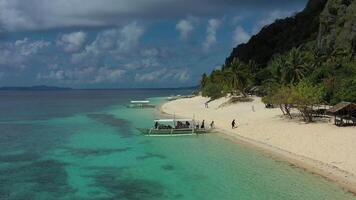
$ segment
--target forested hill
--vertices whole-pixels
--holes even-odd
[[[270,25],[265,27],[245,44],[236,47],[221,68],[213,70],[209,75],[203,74],[200,84],[200,90],[204,96],[215,98],[232,93],[239,93],[245,96],[249,92],[258,90],[259,95],[269,97],[274,100],[270,103],[277,104],[296,105],[300,103],[302,98],[306,102],[317,99],[313,104],[322,103],[334,104],[343,101],[356,102],[356,0],[309,0],[306,8],[295,16],[279,20]],[[279,102],[284,96],[286,100],[297,100],[300,102]],[[306,104],[304,108],[310,108],[310,104]]]
[[[312,40],[316,40],[318,35],[319,25],[319,18],[328,0],[310,0],[304,10],[292,17],[278,20],[272,24],[264,27],[259,33],[251,38],[248,43],[240,45],[233,49],[232,53],[226,60],[226,64],[232,63],[233,58],[237,58],[246,63],[253,59],[257,64],[266,65],[273,55],[277,53],[282,53],[295,47]]]

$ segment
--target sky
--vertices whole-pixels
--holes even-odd
[[[249,40],[251,36],[259,32],[262,27],[271,23],[277,19],[291,16],[305,7],[308,0],[124,0],[0,0],[0,86],[17,86],[50,85],[78,88],[131,88],[154,87],[183,87],[197,85],[201,75],[221,66],[234,47]]]

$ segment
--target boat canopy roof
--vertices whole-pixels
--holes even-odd
[[[144,100],[142,101],[130,101],[131,104],[147,104],[151,101]]]
[[[191,119],[157,119],[153,121],[156,122],[177,122],[180,121],[182,122],[185,121],[183,122],[188,121],[190,122],[195,120]]]

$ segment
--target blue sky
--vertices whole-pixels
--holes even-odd
[[[67,86],[77,88],[121,88],[144,87],[176,87],[197,85],[202,73],[208,72],[224,63],[225,59],[237,44],[247,42],[252,35],[258,32],[261,28],[277,19],[292,15],[305,7],[306,0],[197,0],[193,1],[173,0],[83,0],[0,0],[0,86],[26,86],[44,84],[48,85]]]

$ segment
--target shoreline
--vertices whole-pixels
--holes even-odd
[[[216,125],[215,130],[220,136],[228,139],[235,143],[242,145],[247,148],[257,151],[273,159],[278,160],[285,161],[291,164],[312,174],[321,176],[321,177],[334,182],[341,186],[344,190],[356,196],[356,175],[348,171],[342,169],[330,163],[323,162],[306,156],[300,155],[291,151],[287,149],[281,148],[268,143],[244,136],[226,128],[217,126]],[[170,116],[175,115],[183,118],[187,118],[188,116],[172,113],[171,113],[163,108],[168,104],[171,104],[177,101],[177,100],[161,103],[158,108],[159,114],[168,115]],[[198,121],[203,119],[197,118]]]

